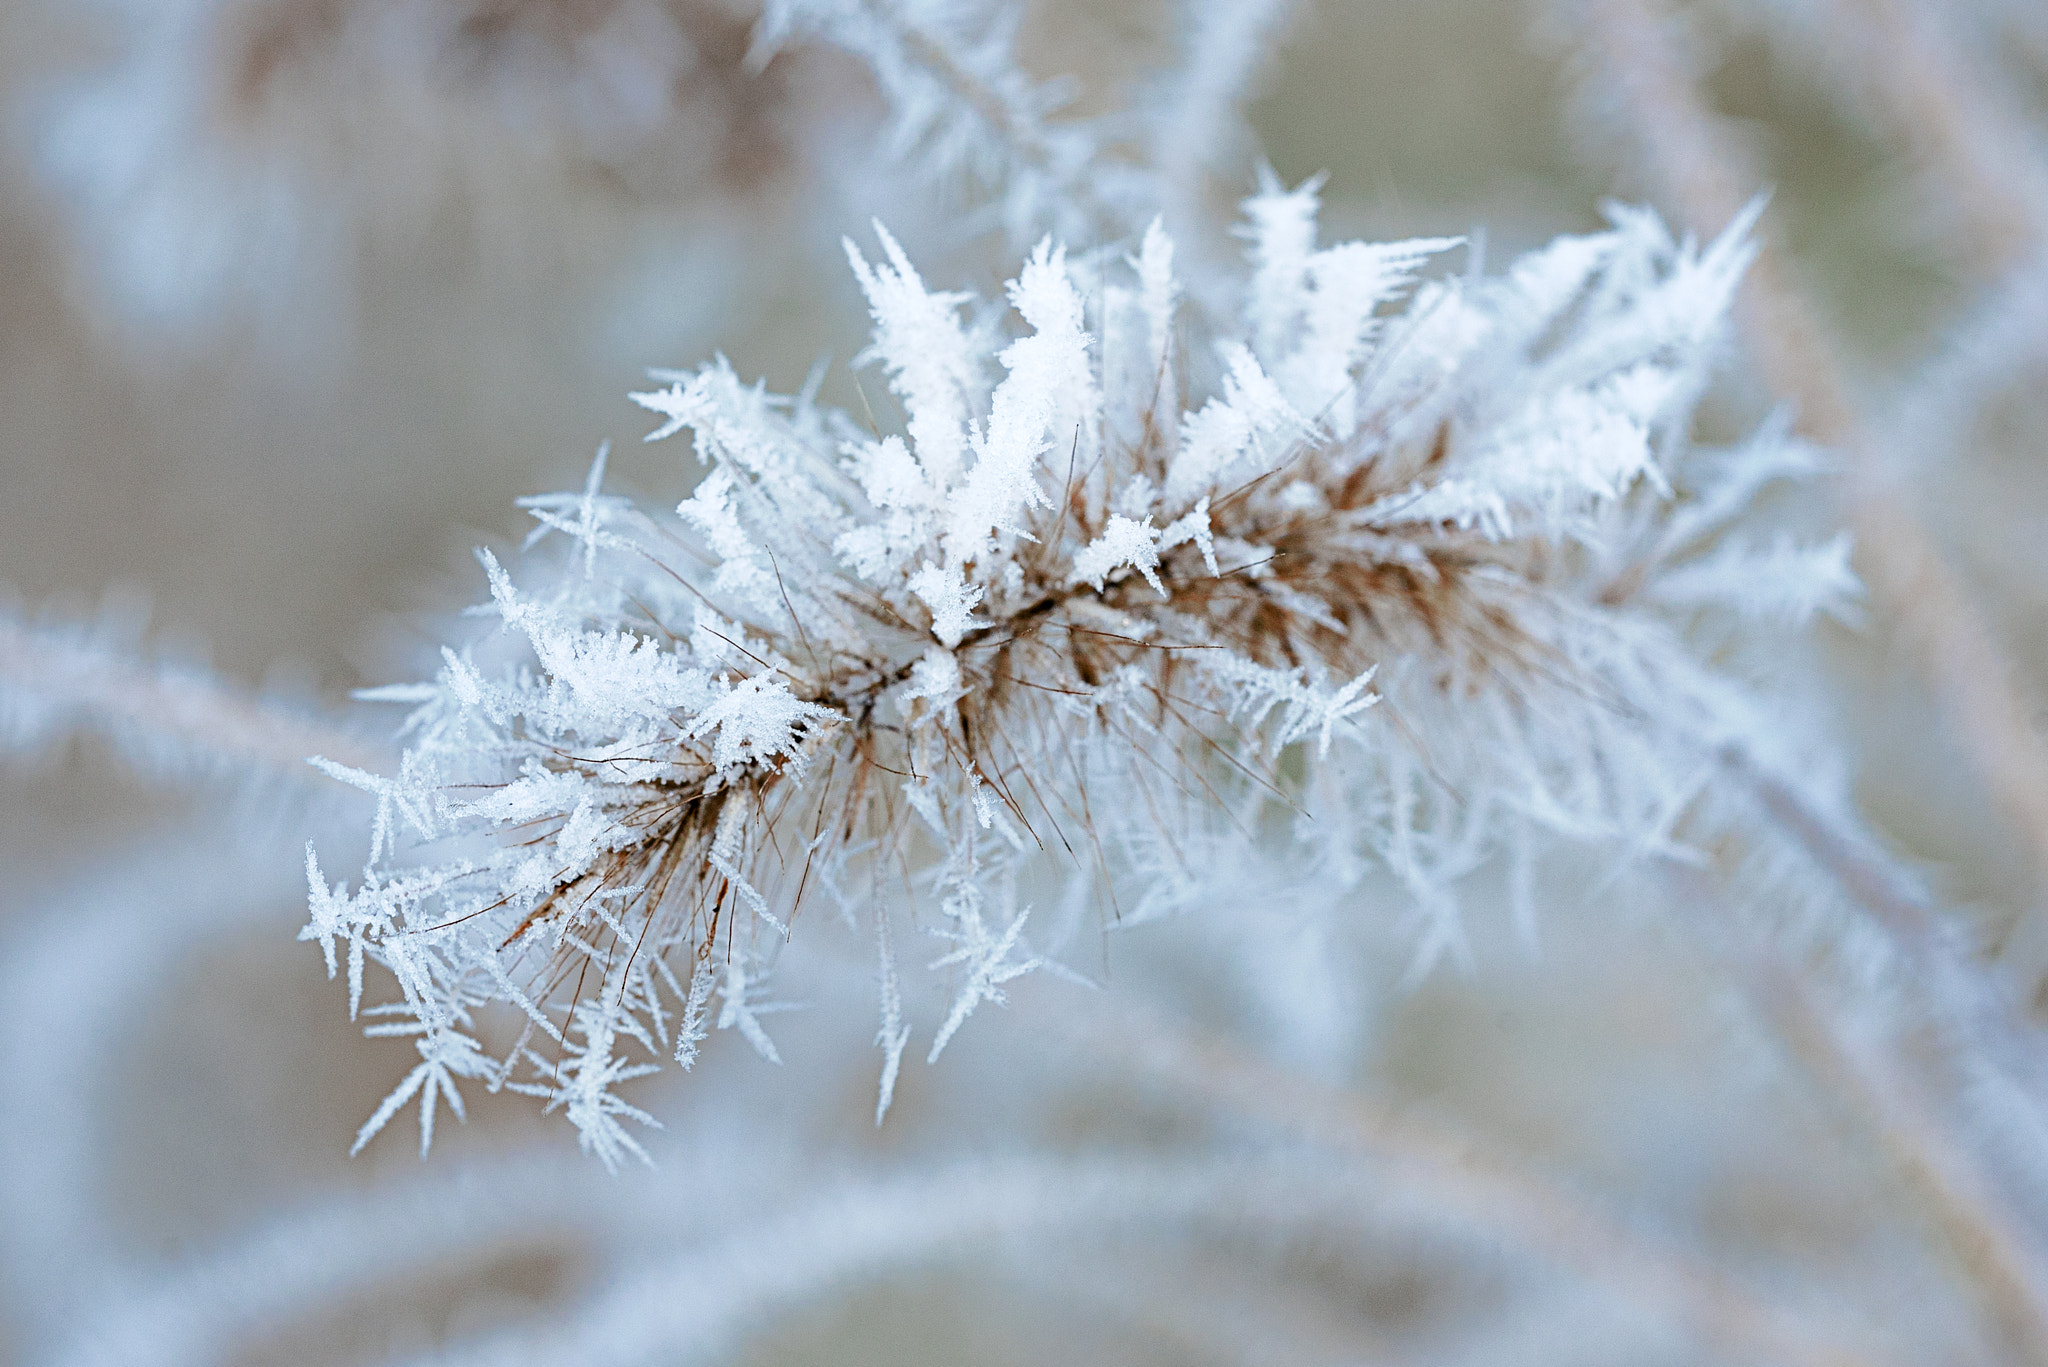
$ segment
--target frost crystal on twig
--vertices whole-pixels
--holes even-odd
[[[689,433],[705,475],[670,517],[602,494],[603,453],[584,491],[527,501],[540,526],[576,542],[567,572],[525,586],[483,552],[497,634],[445,654],[438,680],[391,696],[416,703],[397,777],[330,769],[378,797],[376,850],[358,888],[333,888],[311,855],[312,925],[333,966],[345,945],[355,997],[366,957],[391,970],[402,995],[375,1029],[416,1034],[423,1060],[365,1131],[419,1093],[424,1124],[465,1079],[542,1095],[607,1163],[641,1152],[619,1121],[649,1119],[610,1090],[671,1058],[688,1067],[710,1028],[737,1030],[770,1061],[768,971],[817,895],[868,884],[881,981],[884,1108],[915,1025],[894,948],[906,923],[933,937],[953,995],[924,1048],[934,1060],[970,1013],[1049,958],[1029,913],[1064,878],[1096,883],[1129,916],[1157,915],[1196,895],[1188,870],[1235,842],[1293,841],[1301,863],[1344,873],[1377,861],[1411,892],[1421,917],[1418,964],[1461,943],[1451,885],[1500,851],[1567,837],[1637,852],[1675,849],[1719,744],[1751,714],[1738,682],[1687,651],[1685,623],[1715,611],[1795,626],[1852,592],[1839,544],[1742,551],[1719,534],[1759,485],[1805,463],[1776,427],[1736,453],[1696,459],[1686,430],[1749,246],[1745,218],[1707,247],[1673,241],[1651,215],[1617,209],[1610,232],[1561,240],[1495,278],[1417,279],[1454,241],[1317,246],[1315,190],[1268,187],[1247,205],[1251,268],[1236,318],[1196,318],[1157,223],[1129,256],[1074,261],[1049,238],[1029,253],[1006,293],[1016,326],[970,326],[965,295],[931,290],[886,230],[877,256],[846,246],[875,322],[870,363],[902,405],[900,433],[745,385],[721,358],[633,397],[663,420],[649,441]],[[520,1040],[493,1058],[480,1008],[508,1003]]]

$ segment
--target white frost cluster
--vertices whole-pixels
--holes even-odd
[[[415,1037],[422,1061],[363,1129],[364,1140],[414,1097],[424,1126],[469,1083],[531,1092],[563,1112],[607,1164],[641,1151],[622,1121],[653,1122],[613,1090],[671,1059],[688,1068],[711,1030],[735,1030],[771,1061],[768,985],[777,955],[819,905],[871,940],[881,979],[882,1108],[919,1027],[934,1060],[972,1010],[1051,958],[1032,943],[1065,906],[1116,904],[1127,918],[1161,913],[1198,896],[1197,871],[1235,842],[1287,841],[1320,878],[1389,870],[1414,897],[1422,962],[1460,948],[1454,884],[1497,857],[1522,866],[1562,839],[1636,852],[1677,849],[1705,811],[1706,759],[1755,709],[1748,682],[1707,666],[1686,644],[1704,613],[1798,626],[1853,593],[1840,544],[1743,550],[1720,535],[1761,486],[1813,463],[1774,426],[1736,452],[1695,452],[1687,429],[1750,249],[1745,221],[1705,247],[1673,241],[1650,214],[1617,210],[1611,231],[1561,240],[1495,277],[1426,275],[1457,242],[1317,245],[1315,190],[1268,187],[1247,205],[1249,260],[1236,317],[1199,317],[1156,223],[1131,253],[1075,258],[1047,239],[1008,283],[1009,326],[989,327],[966,295],[929,289],[892,237],[846,251],[874,318],[869,365],[898,401],[855,416],[746,385],[721,358],[633,398],[663,419],[650,442],[688,433],[704,475],[671,516],[602,494],[603,454],[584,490],[526,502],[539,527],[576,543],[561,570],[524,585],[484,553],[497,633],[445,654],[438,679],[373,694],[413,706],[396,775],[326,766],[379,801],[370,863],[354,889],[332,883],[309,848],[312,938],[360,1004],[371,960],[398,984],[371,1030]],[[895,955],[926,940],[951,1004],[920,1028]]]

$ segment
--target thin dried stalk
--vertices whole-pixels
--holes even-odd
[[[2048,1286],[2048,1268],[2016,1227],[1902,1071],[1838,1022],[1809,986],[1779,963],[1747,954],[1738,975],[1755,1007],[1804,1066],[1826,1079],[1855,1112],[1877,1118],[1874,1137],[1896,1170],[1935,1220],[1983,1297],[2004,1341],[2030,1361],[2048,1360],[2036,1287]],[[2006,1007],[1945,950],[1933,909],[1859,840],[1807,800],[1799,788],[1732,746],[1723,752],[1723,763],[1861,905],[1879,915],[1914,960],[1913,970],[1955,1029],[1995,1068],[2006,1061]]]
[[[6,1288],[13,1348],[36,1350],[66,1337],[109,1299],[101,1295],[122,1267],[123,1216],[106,1184],[105,1099],[119,1094],[119,1064],[133,1059],[139,1020],[134,1007],[171,983],[181,961],[215,943],[285,933],[272,918],[292,906],[299,883],[291,859],[231,854],[249,835],[234,822],[210,819],[120,849],[101,862],[94,874],[10,925],[0,952],[0,999],[10,1004],[0,1023],[0,1053],[10,1060],[7,1088],[0,1107],[0,1284]],[[25,1351],[24,1360],[48,1361],[43,1352]]]
[[[1133,216],[1105,190],[1116,177],[1090,172],[1090,141],[1074,123],[1046,118],[1060,102],[1058,90],[1035,82],[1006,50],[1007,37],[993,44],[988,33],[966,41],[885,0],[859,0],[842,6],[790,2],[770,6],[748,62],[758,69],[794,31],[807,30],[867,62],[885,98],[896,106],[897,127],[890,136],[907,152],[913,144],[955,145],[951,154],[924,157],[934,174],[966,170],[996,194],[992,207],[1013,238],[1024,239],[1026,226],[1042,214],[1068,215],[1072,229],[1109,229],[1112,236],[1128,230]],[[933,87],[920,93],[905,86],[913,73]]]

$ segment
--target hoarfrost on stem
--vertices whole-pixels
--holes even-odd
[[[1421,917],[1417,967],[1460,944],[1454,884],[1498,853],[1568,839],[1634,852],[1674,849],[1684,822],[1719,819],[1700,802],[1702,756],[1756,713],[1745,692],[1765,674],[1726,654],[1713,669],[1686,646],[1688,624],[1716,612],[1794,627],[1852,594],[1840,543],[1745,550],[1719,534],[1764,482],[1811,466],[1774,427],[1732,458],[1694,452],[1687,428],[1731,294],[1751,253],[1746,218],[1708,246],[1674,241],[1652,215],[1617,210],[1609,232],[1562,240],[1497,276],[1416,280],[1453,240],[1317,246],[1315,187],[1268,186],[1245,206],[1250,268],[1239,317],[1196,317],[1157,222],[1129,258],[1038,243],[1008,287],[1009,331],[967,324],[968,295],[931,289],[879,224],[880,258],[845,248],[874,320],[871,364],[902,404],[902,433],[742,384],[722,357],[632,397],[663,420],[650,442],[689,432],[705,476],[670,516],[602,494],[603,451],[582,491],[526,501],[541,527],[576,543],[568,569],[527,588],[482,552],[498,634],[448,652],[437,681],[389,695],[413,705],[397,777],[329,768],[379,798],[377,849],[356,888],[330,886],[311,854],[312,924],[333,972],[345,943],[354,998],[366,958],[389,968],[400,991],[371,1029],[417,1035],[423,1060],[365,1126],[364,1139],[417,1095],[426,1136],[437,1101],[471,1080],[543,1096],[606,1164],[643,1153],[620,1122],[652,1120],[612,1090],[671,1058],[688,1068],[711,1028],[736,1030],[770,1061],[768,974],[808,899],[867,880],[881,989],[882,1112],[914,1026],[892,946],[906,924],[944,943],[929,967],[954,985],[927,1052],[934,1061],[974,1009],[1052,958],[1027,942],[1027,900],[1066,878],[1109,887],[1239,842],[1296,841],[1296,859],[1346,878],[1377,862],[1410,890]],[[1149,879],[1139,914],[1166,912],[1194,894],[1184,877]],[[477,1012],[508,1004],[519,1042],[493,1058]]]

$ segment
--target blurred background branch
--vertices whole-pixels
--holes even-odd
[[[2048,978],[2048,559],[2048,400],[2048,20],[2025,0],[1512,0],[965,5],[704,0],[34,0],[0,16],[0,582],[49,611],[0,617],[0,961],[11,1077],[0,1111],[5,1361],[376,1362],[465,1351],[551,1361],[662,1361],[681,1340],[728,1361],[1946,1361],[2048,1360],[2040,988]],[[1703,239],[1772,193],[1740,317],[1751,376],[1718,389],[1702,424],[1724,437],[1780,401],[1833,458],[1875,630],[1827,630],[1798,669],[1846,771],[1715,751],[1713,787],[1766,809],[1883,933],[1842,933],[1828,908],[1766,906],[1750,849],[1702,850],[1711,878],[1619,872],[1606,858],[1476,871],[1467,967],[1405,980],[1424,914],[1384,874],[1283,900],[1219,881],[1218,909],[1157,926],[1069,907],[1064,958],[1107,986],[1077,1041],[1045,1030],[1028,982],[1015,1017],[976,1022],[874,1133],[869,965],[793,974],[782,1070],[716,1048],[669,1102],[659,1175],[611,1180],[489,1093],[422,1174],[400,1144],[340,1158],[410,1045],[350,1038],[297,926],[303,838],[353,795],[302,796],[305,754],[388,773],[385,719],[349,690],[415,674],[474,584],[467,548],[516,536],[513,496],[577,485],[595,440],[644,430],[620,398],[646,367],[727,354],[792,393],[826,350],[825,397],[860,412],[845,365],[864,337],[837,243],[880,211],[932,280],[996,293],[1014,239],[1142,230],[1154,196],[1189,257],[1223,257],[1232,207],[1265,162],[1289,185],[1325,170],[1329,236],[1467,233],[1495,257],[1594,224],[1599,195],[1646,196]],[[613,486],[667,504],[689,492],[695,464],[622,453]],[[147,647],[132,614],[70,607],[119,584],[145,584],[166,638],[198,649]],[[1785,494],[1784,523],[1837,519],[1821,501]]]

